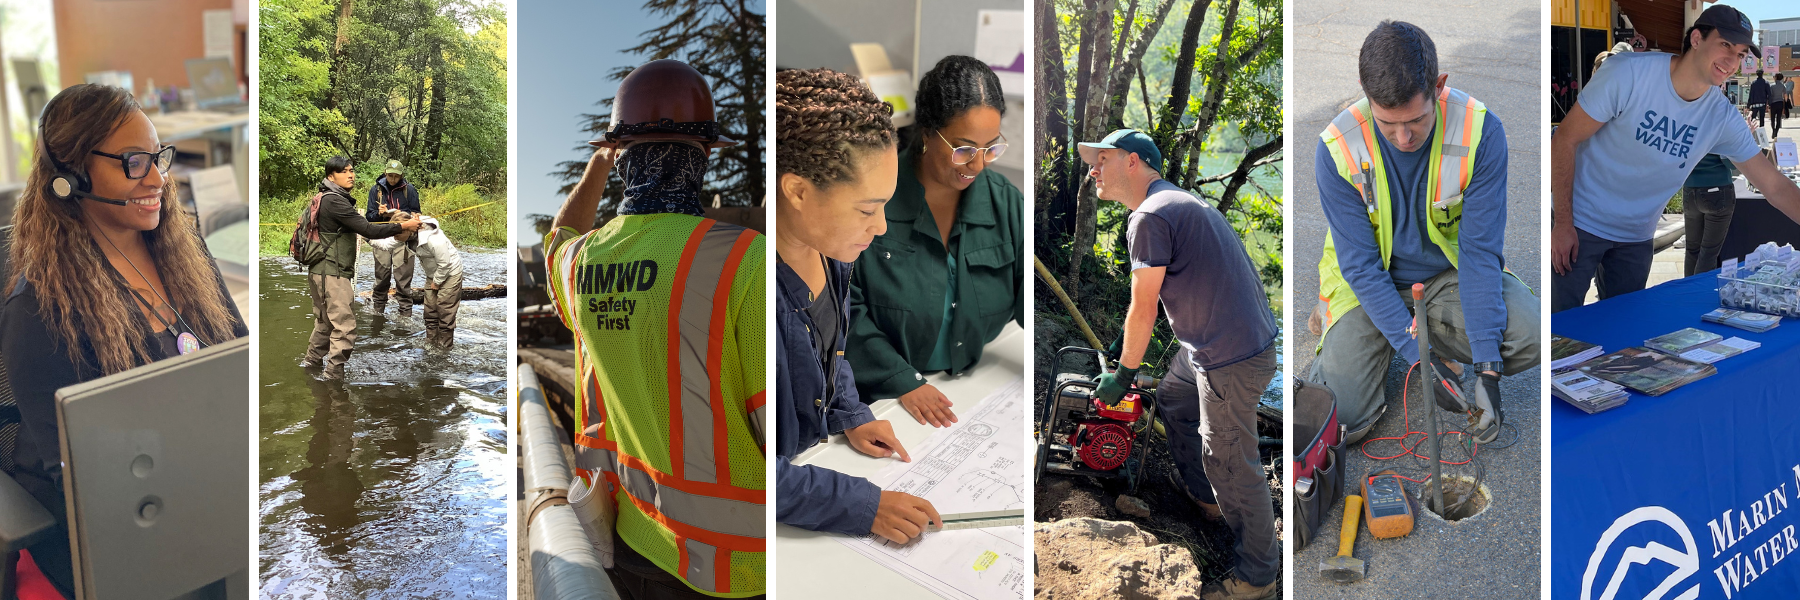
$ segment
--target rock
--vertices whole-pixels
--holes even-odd
[[[1150,516],[1150,508],[1147,503],[1140,499],[1127,495],[1119,495],[1114,503],[1114,507],[1121,512],[1135,517],[1146,518]]]
[[[1177,546],[1159,543],[1155,536],[1141,530],[1133,523],[1076,517],[1053,523],[1037,523],[1034,528],[1035,558],[1054,562],[1058,569],[1039,573],[1035,581],[1037,598],[1138,598],[1168,600],[1190,600],[1196,598],[1202,584],[1200,572],[1188,550]]]

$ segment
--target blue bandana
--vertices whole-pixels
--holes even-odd
[[[623,201],[618,211],[619,215],[674,213],[704,216],[700,198],[709,159],[704,150],[684,143],[668,142],[646,142],[634,145],[627,149],[617,163],[617,169],[624,184]]]

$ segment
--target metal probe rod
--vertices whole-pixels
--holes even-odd
[[[1414,301],[1414,321],[1420,358],[1419,366],[1423,376],[1424,389],[1423,402],[1429,431],[1431,451],[1431,502],[1428,507],[1441,516],[1444,505],[1441,475],[1441,444],[1439,427],[1435,412],[1435,378],[1437,374],[1431,363],[1429,333],[1423,298],[1423,283],[1415,283],[1412,288],[1412,294]]]

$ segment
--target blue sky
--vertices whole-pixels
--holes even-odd
[[[562,183],[549,175],[561,161],[588,158],[590,153],[572,148],[589,138],[580,133],[581,114],[601,110],[595,103],[615,92],[618,83],[605,75],[618,66],[635,66],[644,60],[620,51],[639,43],[639,34],[654,25],[634,0],[603,2],[556,0],[519,2],[515,31],[525,33],[518,38],[517,81],[517,169],[518,191],[515,239],[524,246],[535,242],[536,234],[523,217],[530,214],[554,214],[564,197],[555,193]]]

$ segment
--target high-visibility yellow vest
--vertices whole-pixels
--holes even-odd
[[[1437,96],[1438,117],[1428,165],[1427,199],[1431,204],[1427,234],[1455,269],[1459,259],[1459,233],[1462,210],[1462,192],[1468,187],[1486,116],[1485,105],[1463,92],[1446,86]],[[1338,115],[1321,135],[1341,177],[1351,183],[1362,197],[1379,247],[1383,271],[1389,268],[1393,242],[1393,221],[1391,193],[1367,97],[1362,99]],[[1319,267],[1319,299],[1324,310],[1325,334],[1340,316],[1361,305],[1354,291],[1341,274],[1329,229]]]
[[[765,508],[765,317],[764,238],[753,230],[683,214],[624,215],[583,236],[563,227],[545,238],[547,277],[556,311],[574,333],[578,379],[576,457],[577,475],[618,503],[616,535],[638,552],[700,593],[729,599],[764,594]]]

